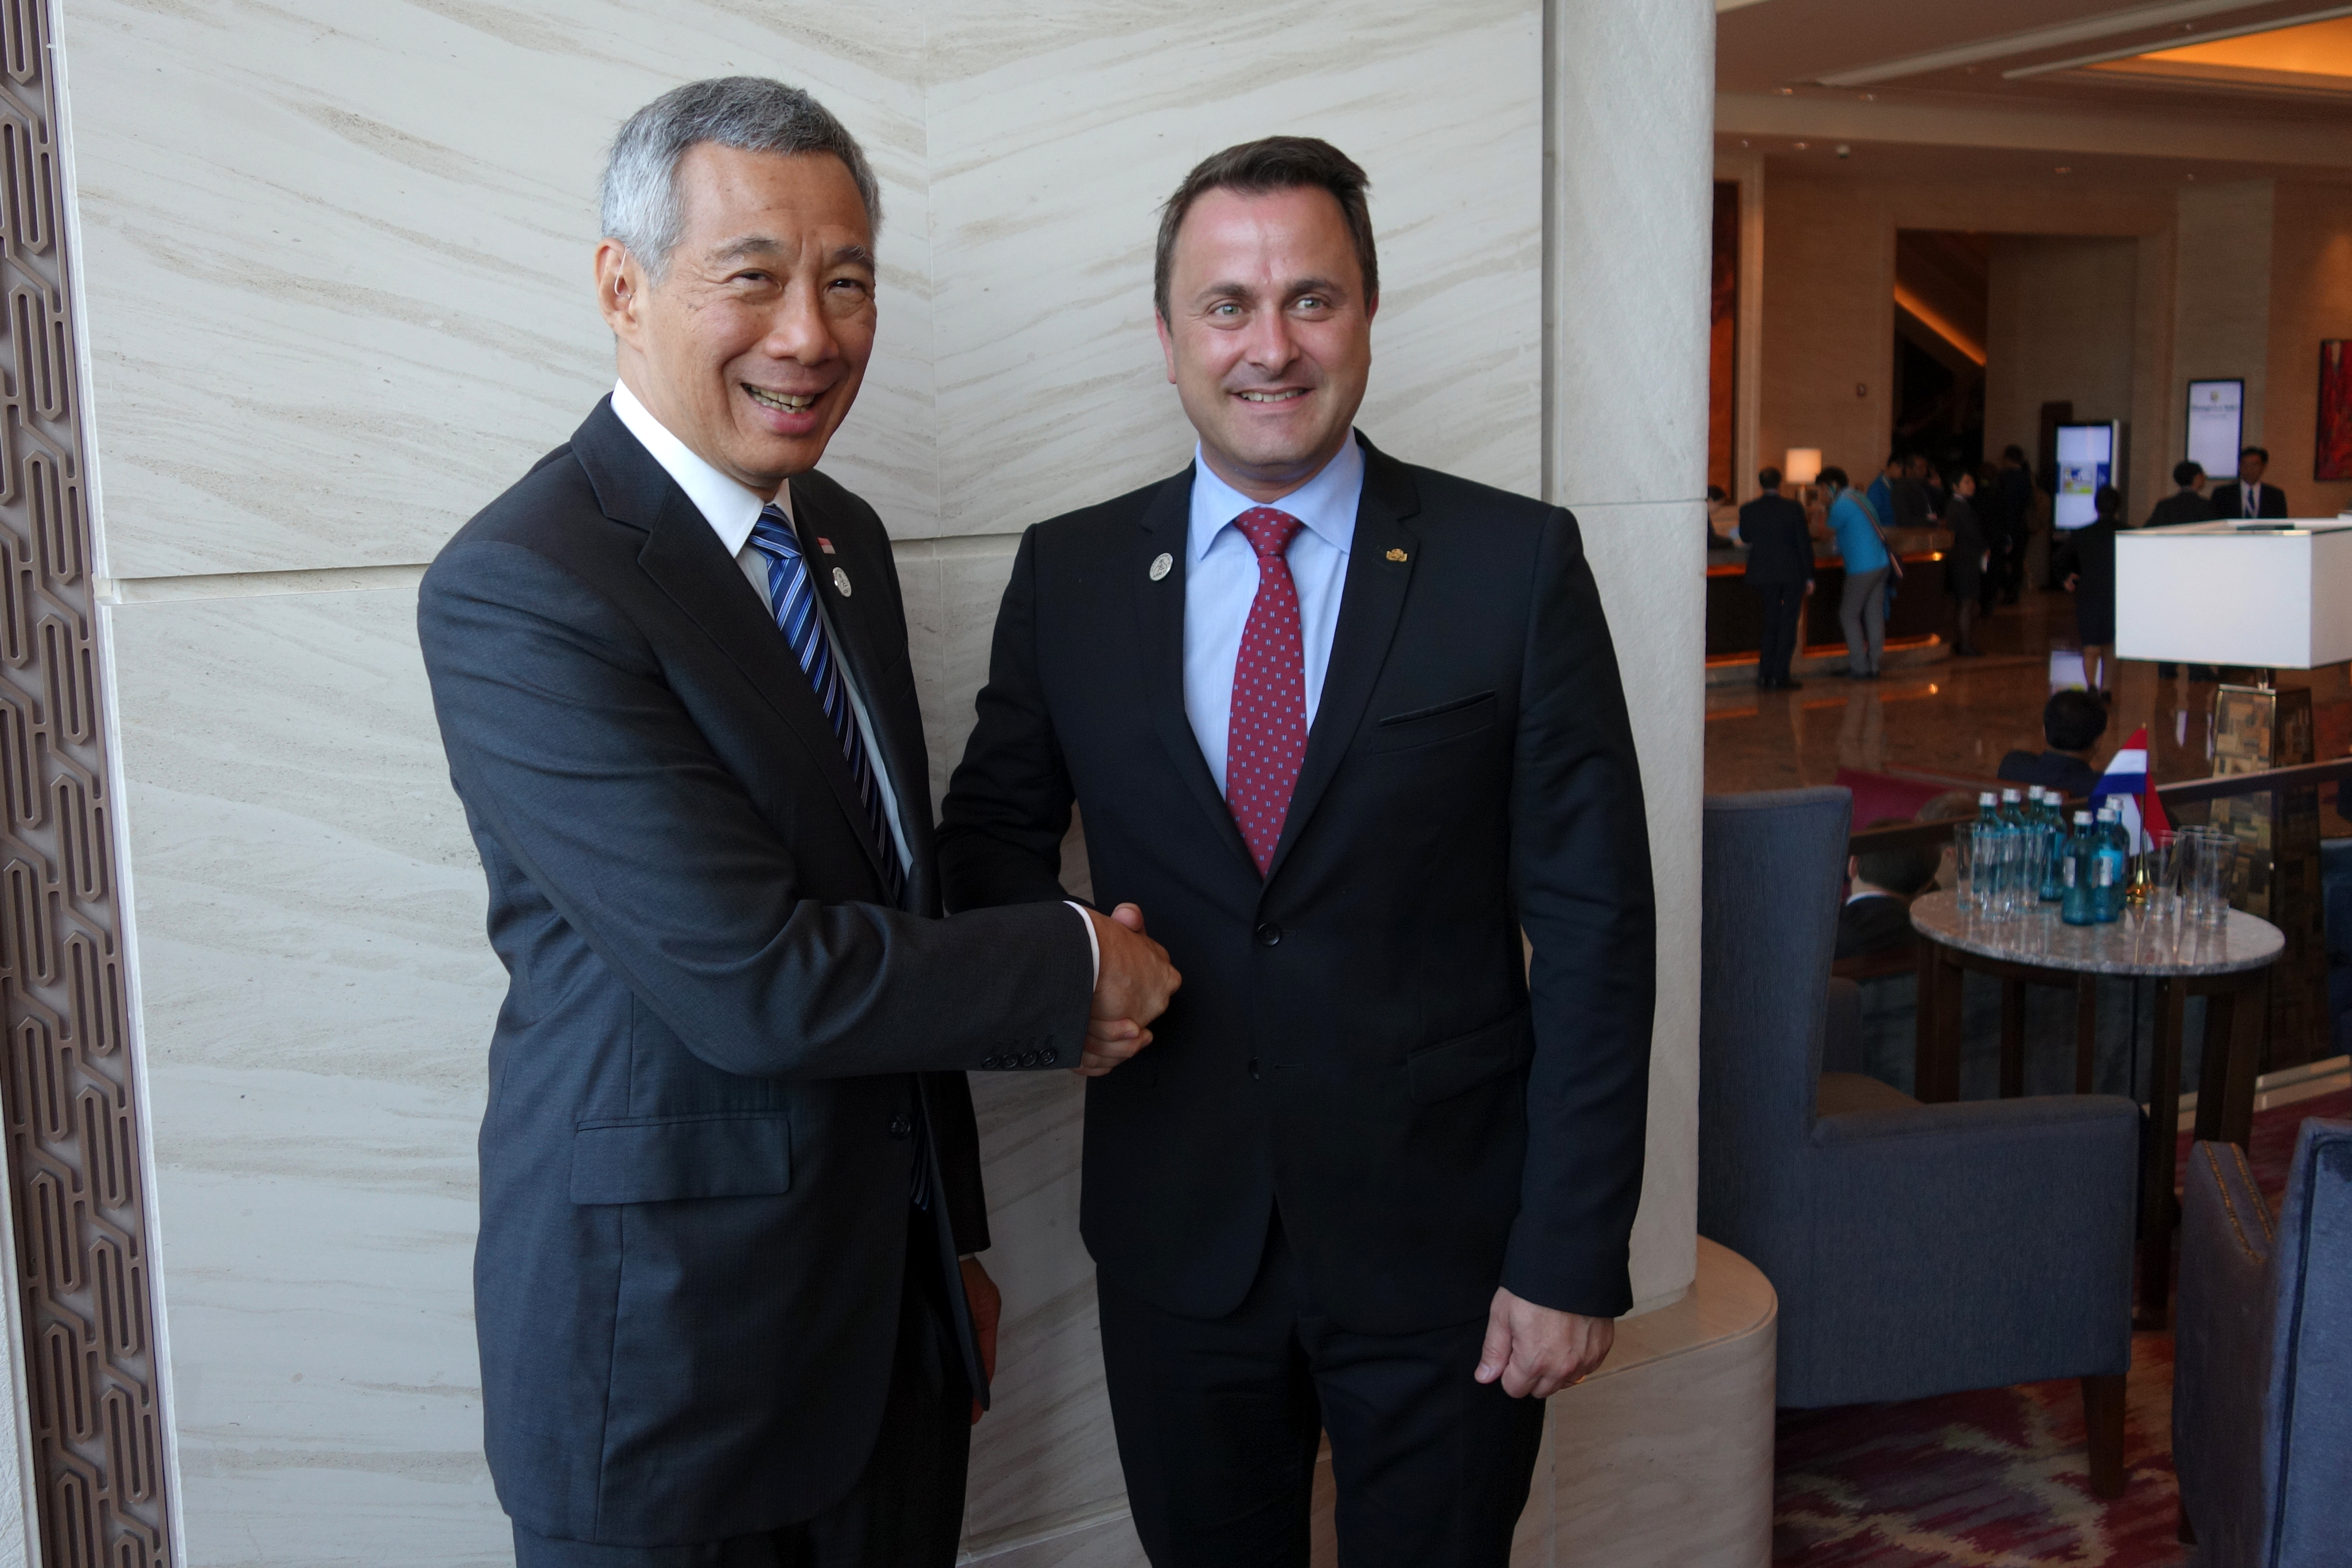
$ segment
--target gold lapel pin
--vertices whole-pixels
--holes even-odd
[[[1405,563],[1408,559],[1407,552],[1400,548],[1391,548],[1386,552],[1385,559],[1392,563]]]
[[[1172,555],[1167,552],[1162,552],[1154,558],[1148,569],[1150,581],[1157,582],[1166,579],[1172,568]]]

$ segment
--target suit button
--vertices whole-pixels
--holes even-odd
[[[1255,1080],[1260,1079],[1261,1076],[1259,1059],[1254,1057],[1248,1061],[1248,1069],[1250,1077]]]
[[[1044,1062],[1047,1065],[1056,1065],[1058,1061],[1058,1049],[1047,1049],[1043,1054]]]
[[[912,1120],[908,1114],[903,1111],[895,1115],[888,1125],[889,1135],[895,1140],[905,1140],[910,1136],[912,1128]]]
[[[1255,937],[1259,945],[1269,948],[1278,945],[1283,937],[1282,928],[1275,922],[1267,921],[1259,924],[1255,930]]]

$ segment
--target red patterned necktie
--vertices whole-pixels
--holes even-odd
[[[1271,864],[1303,760],[1307,740],[1301,618],[1296,586],[1283,552],[1302,526],[1301,520],[1273,508],[1256,507],[1234,520],[1258,556],[1259,582],[1241,641],[1234,670],[1228,731],[1226,792],[1229,808],[1263,878]]]

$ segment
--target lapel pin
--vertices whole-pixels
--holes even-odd
[[[1149,575],[1151,581],[1158,582],[1165,579],[1172,569],[1172,555],[1167,552],[1162,552],[1154,558],[1149,568]]]
[[[838,593],[845,598],[852,595],[852,586],[846,572],[836,566],[832,572],[832,581]]]
[[[823,536],[817,536],[817,542],[823,552],[830,555],[837,553],[831,540]]]
[[[1408,559],[1407,552],[1400,548],[1391,548],[1386,552],[1385,559],[1392,563],[1405,563]]]

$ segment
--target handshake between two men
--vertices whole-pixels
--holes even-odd
[[[1166,1010],[1172,994],[1182,984],[1162,945],[1149,936],[1140,907],[1131,902],[1118,904],[1109,916],[1087,909],[1099,951],[1097,979],[1080,1066],[1073,1069],[1079,1077],[1101,1077],[1139,1052],[1152,1038],[1149,1025]]]

